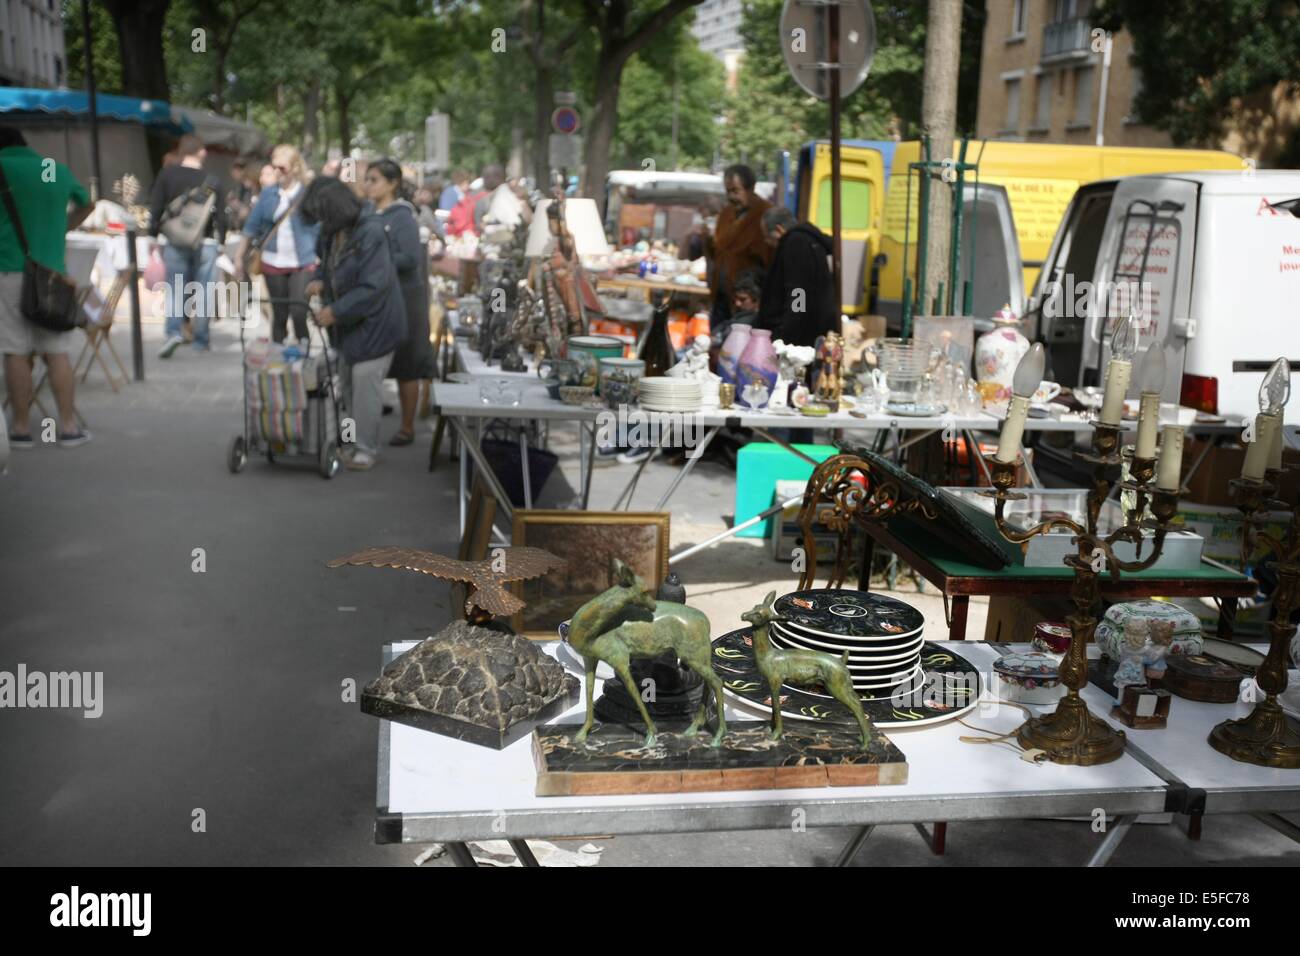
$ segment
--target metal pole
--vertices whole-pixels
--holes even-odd
[[[133,366],[133,377],[136,382],[143,382],[145,378],[143,354],[141,315],[139,296],[139,274],[137,257],[135,224],[129,212],[126,234],[128,249],[128,288],[130,293],[131,313],[131,330]]]
[[[1096,146],[1104,146],[1106,113],[1106,101],[1108,93],[1108,82],[1112,59],[1112,36],[1108,33],[1105,39],[1099,93]]]
[[[82,0],[83,43],[85,50],[86,89],[88,100],[88,110],[91,138],[91,162],[92,172],[90,184],[90,194],[92,203],[97,202],[100,197],[101,174],[99,140],[97,120],[96,88],[94,70],[92,36],[89,6],[89,0]]]
[[[841,251],[842,226],[841,217],[841,81],[839,39],[840,33],[840,12],[838,4],[831,4],[828,9],[830,79],[831,170],[832,180],[831,201],[832,205],[833,285],[837,314],[842,312],[843,292],[841,277],[842,260]]]

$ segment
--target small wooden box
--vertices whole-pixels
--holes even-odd
[[[1167,725],[1172,695],[1166,690],[1152,688],[1146,685],[1126,685],[1123,690],[1120,704],[1112,708],[1111,715],[1130,728],[1139,729],[1164,729]]]

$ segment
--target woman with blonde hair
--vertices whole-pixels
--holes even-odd
[[[271,162],[277,181],[263,189],[242,230],[244,237],[235,260],[239,278],[243,279],[250,245],[260,257],[260,265],[272,302],[272,340],[279,344],[285,340],[290,319],[293,323],[294,339],[299,341],[308,338],[306,311],[306,285],[313,278],[317,261],[316,250],[319,226],[306,222],[298,208],[306,189],[306,167],[298,150],[290,144],[279,144],[272,151]]]

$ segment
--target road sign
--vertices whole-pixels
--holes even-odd
[[[554,110],[551,117],[552,126],[556,133],[563,134],[575,134],[580,126],[580,117],[576,110],[567,106],[563,106]]]
[[[553,98],[554,102],[557,106],[574,106],[577,102],[577,96],[576,92],[570,91],[556,91]]]
[[[859,88],[867,77],[876,46],[876,30],[873,12],[869,0],[784,0],[780,24],[782,50],[787,67],[800,87],[811,95],[825,101],[831,98],[830,72],[837,68],[841,71],[840,98],[847,97]],[[831,61],[830,12],[832,5],[839,8],[839,45],[838,67]]]
[[[563,169],[575,171],[579,168],[582,162],[583,137],[579,135],[553,133],[549,136],[548,145],[548,158],[549,166],[553,169]]]

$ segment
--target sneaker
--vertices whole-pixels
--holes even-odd
[[[10,433],[8,439],[10,447],[16,449],[25,449],[29,450],[34,448],[34,441],[31,434],[17,435]]]
[[[377,457],[363,450],[358,449],[346,462],[346,467],[351,470],[355,470],[362,471],[372,469],[377,462]]]
[[[637,464],[646,458],[651,454],[653,449],[647,446],[634,448],[617,456],[617,461],[621,464]]]
[[[170,358],[181,345],[184,344],[184,340],[181,336],[175,335],[168,338],[158,353],[158,357],[165,359]]]
[[[67,448],[71,448],[86,444],[93,438],[88,430],[83,429],[73,433],[61,433],[57,436],[59,446]]]

